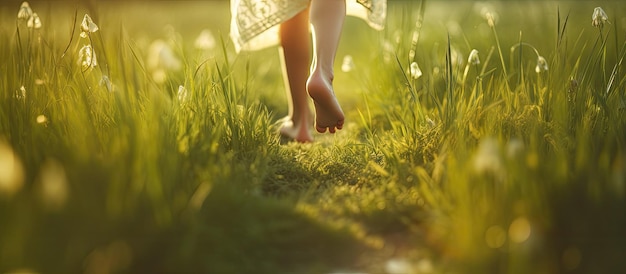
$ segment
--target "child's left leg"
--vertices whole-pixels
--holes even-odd
[[[280,133],[287,138],[295,140],[299,142],[309,142],[313,140],[310,128],[313,122],[313,118],[309,106],[309,98],[306,88],[306,82],[308,77],[311,57],[311,38],[309,30],[309,11],[307,9],[280,25],[280,31],[281,53],[283,68],[283,75],[285,79],[285,85],[289,99],[289,116],[285,118],[281,126]]]

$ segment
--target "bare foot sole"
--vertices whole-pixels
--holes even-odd
[[[344,114],[333,91],[331,83],[318,76],[312,75],[307,84],[307,89],[311,98],[313,99],[315,108],[315,127],[318,132],[323,133],[328,130],[331,134],[343,128],[344,120]]]
[[[281,138],[280,143],[287,143],[293,141],[303,143],[312,142],[313,138],[307,128],[302,126],[299,127],[294,125],[291,117],[287,116],[278,121],[280,125],[279,133]]]

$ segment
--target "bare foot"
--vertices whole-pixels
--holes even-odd
[[[286,141],[296,141],[302,143],[312,142],[313,138],[309,130],[308,125],[309,127],[308,119],[302,121],[296,125],[293,120],[291,116],[286,116],[277,122],[280,123],[280,127],[279,132],[282,138],[286,139]]]
[[[332,87],[332,77],[326,77],[331,79],[326,79],[318,73],[313,73],[308,80],[307,85],[307,89],[309,96],[313,99],[315,108],[315,127],[318,132],[323,133],[328,130],[330,133],[334,133],[338,130],[342,129],[344,122],[344,114],[337,100]]]

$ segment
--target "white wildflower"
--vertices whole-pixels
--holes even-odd
[[[476,154],[474,156],[474,171],[478,174],[490,174],[498,176],[502,174],[504,167],[502,161],[501,153],[499,145],[495,138],[485,138],[480,141]]]
[[[548,71],[548,65],[546,59],[542,56],[538,56],[537,64],[535,68],[536,73],[540,73],[543,71]]]
[[[96,25],[88,14],[85,14],[81,24],[81,31],[82,31],[80,35],[82,38],[86,38],[89,34],[97,32],[100,28]]]
[[[245,118],[246,110],[245,106],[240,104],[239,103],[236,107],[236,113],[238,117],[238,118],[243,120]]]
[[[452,47],[450,56],[451,58],[451,62],[453,66],[458,65],[462,65],[465,59],[463,55],[460,51],[453,47]]]
[[[177,94],[179,102],[181,102],[181,103],[186,101],[188,97],[188,92],[186,88],[183,85],[179,85],[178,91]]]
[[[104,75],[103,75],[101,79],[99,84],[102,86],[104,86],[109,92],[113,92],[114,91],[114,87],[111,81],[108,76]]]
[[[27,26],[28,28],[39,29],[42,27],[42,24],[40,19],[37,13],[33,13],[31,17],[29,18],[27,22]]]
[[[26,90],[24,86],[21,86],[20,89],[15,92],[15,98],[19,100],[20,99],[24,99],[26,96]]]
[[[487,20],[488,25],[493,28],[493,26],[494,28],[497,20],[497,14],[493,13],[495,12],[488,11],[484,14],[486,20]]]
[[[393,34],[393,41],[396,45],[400,44],[405,37],[407,35],[404,32],[400,30],[395,30]]]
[[[524,149],[524,144],[522,140],[516,138],[509,140],[509,141],[506,146],[506,152],[507,158],[511,159],[515,159],[520,155],[521,155]]]
[[[605,22],[608,22],[608,17],[604,10],[600,7],[595,7],[594,10],[592,17],[592,25],[595,27],[602,28]]]
[[[96,55],[91,45],[84,45],[79,52],[79,60],[78,62],[84,70],[87,70],[93,68],[97,66],[97,60]]]
[[[412,62],[410,65],[410,74],[413,79],[417,79],[421,77],[422,76],[422,72],[417,63],[416,62]]]
[[[195,46],[197,49],[204,50],[211,50],[215,48],[216,44],[216,40],[213,34],[210,30],[206,29],[200,33],[200,34],[195,41]]]
[[[167,72],[180,70],[182,67],[182,63],[168,44],[164,41],[159,39],[154,41],[150,46],[148,52],[148,56],[147,65],[148,69],[152,72],[154,80],[158,83],[162,83],[166,80],[167,76]]]
[[[472,65],[479,65],[480,63],[479,54],[478,50],[474,49],[470,52],[470,54],[468,58],[468,63]]]
[[[427,117],[426,120],[427,124],[432,128],[436,126],[437,125],[436,122],[431,119],[432,118]]]
[[[352,71],[355,67],[354,60],[353,62],[353,57],[350,55],[346,55],[345,57],[344,55],[343,62],[341,68],[343,72],[348,72]]]
[[[24,1],[21,5],[17,15],[18,20],[24,20],[24,21],[28,20],[33,16],[33,12],[28,2]]]
[[[385,64],[388,64],[392,62],[395,55],[395,48],[394,44],[387,40],[385,40],[383,44],[383,60]]]

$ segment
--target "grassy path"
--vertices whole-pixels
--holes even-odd
[[[32,16],[15,20],[17,8],[1,6],[0,72],[0,273],[327,273],[351,271],[374,273],[589,273],[624,271],[626,216],[626,141],[624,51],[623,3],[606,2],[607,20],[597,16],[594,27],[589,20],[595,6],[578,2],[499,2],[427,3],[404,1],[390,2],[388,26],[384,32],[365,31],[364,22],[349,18],[338,56],[336,88],[346,114],[346,127],[336,135],[316,135],[317,142],[310,144],[280,143],[274,122],[287,113],[276,49],[237,55],[218,35],[228,28],[225,3],[146,4],[104,4],[92,10],[72,6],[32,3],[43,24],[38,29]],[[99,28],[79,26],[87,12]],[[154,16],[134,16],[139,10]]]

